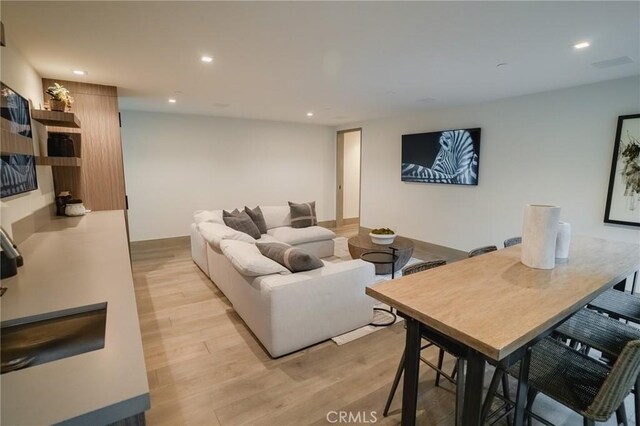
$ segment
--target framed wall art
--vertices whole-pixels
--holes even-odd
[[[604,222],[623,225],[640,226],[640,114],[619,116],[614,146],[613,157],[608,190]]]

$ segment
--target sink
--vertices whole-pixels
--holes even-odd
[[[4,326],[0,330],[0,345],[1,374],[30,367],[104,348],[107,303],[74,309],[72,314],[52,314],[43,319],[35,321]]]

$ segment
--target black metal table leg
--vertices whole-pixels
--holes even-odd
[[[417,398],[418,394],[419,365],[421,344],[420,323],[416,320],[412,318],[406,318],[407,329],[406,334],[404,375],[402,409],[402,415],[401,422],[402,426],[414,426],[416,421]]]
[[[462,424],[465,426],[481,426],[481,418],[482,395],[485,367],[486,362],[484,356],[475,350],[469,349],[467,357],[467,363],[466,384],[464,388],[464,405],[462,417]]]
[[[523,426],[524,422],[527,402],[529,369],[530,365],[531,351],[531,346],[526,351],[520,362],[520,367],[516,399],[516,403],[514,421],[514,426]]]
[[[392,257],[393,261],[391,265],[392,270],[391,273],[391,279],[394,279],[395,277],[395,265],[397,257],[396,252],[397,254],[397,249],[393,247],[391,247],[392,253]]]
[[[465,384],[466,375],[465,374],[465,360],[463,357],[459,357],[456,362],[457,370],[458,372],[456,380],[456,411],[455,415],[456,419],[455,424],[457,426],[463,426],[462,420],[462,416],[464,404]]]

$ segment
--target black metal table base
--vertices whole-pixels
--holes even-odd
[[[388,309],[388,310],[384,308],[373,307],[374,311],[381,311],[391,315],[392,317],[391,321],[386,323],[380,324],[373,323],[373,322],[369,323],[370,326],[379,327],[385,327],[390,326],[396,323],[397,319],[397,315],[393,312],[393,308]]]

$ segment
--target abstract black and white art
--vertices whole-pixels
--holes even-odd
[[[437,183],[467,185],[478,185],[480,137],[480,128],[474,128],[405,135],[402,136],[402,168],[401,179],[406,182]]]
[[[18,140],[29,146],[33,143],[29,104],[28,100],[21,96],[3,83],[0,83],[0,119],[4,137],[4,131],[14,134],[13,138]],[[37,189],[37,181],[35,163],[35,157],[31,155],[16,154],[1,155],[0,170],[0,198],[2,198]]]
[[[3,83],[0,83],[0,91],[1,95],[0,108],[0,115],[3,119],[2,128],[7,130],[12,133],[28,138],[32,138],[32,134],[29,104],[28,100],[18,94]]]
[[[605,213],[605,222],[623,225],[640,226],[640,114],[619,116],[614,148]]]
[[[35,163],[35,157],[30,155],[12,154],[10,155],[4,155],[0,156],[1,160],[0,167],[1,198],[37,189],[37,183]]]

